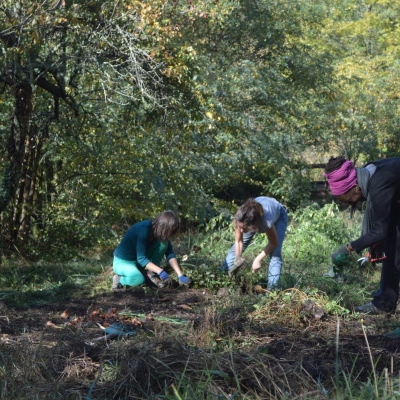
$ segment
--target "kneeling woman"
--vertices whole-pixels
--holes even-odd
[[[166,281],[170,278],[167,272],[160,267],[161,263],[165,255],[167,260],[176,273],[181,284],[189,284],[189,279],[182,273],[172,247],[170,240],[177,232],[179,225],[179,220],[176,214],[172,211],[168,210],[163,212],[154,219],[139,222],[130,227],[124,236],[114,252],[113,269],[114,273],[112,289],[119,289],[123,286],[137,286],[145,283],[145,273],[155,273],[161,281]]]

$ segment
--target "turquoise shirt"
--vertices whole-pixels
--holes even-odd
[[[146,220],[137,223],[130,227],[115,250],[114,252],[114,256],[127,261],[135,261],[144,268],[151,260],[146,255],[146,251],[152,243],[147,243],[151,228],[151,220]],[[176,258],[171,243],[167,240],[167,247],[165,255],[167,259]]]

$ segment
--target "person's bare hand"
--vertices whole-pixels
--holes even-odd
[[[256,258],[253,262],[252,267],[252,272],[254,273],[261,268],[261,261]]]

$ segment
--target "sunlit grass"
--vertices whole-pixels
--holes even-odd
[[[355,256],[348,270],[343,271],[343,283],[323,275],[331,266],[330,253],[359,234],[361,215],[350,221],[347,212],[340,212],[331,205],[323,209],[311,208],[298,215],[293,215],[284,246],[284,267],[279,287],[272,292],[265,289],[267,262],[259,273],[251,274],[251,260],[265,245],[265,235],[258,235],[244,254],[247,259],[246,268],[241,269],[234,281],[218,270],[233,240],[233,228],[230,220],[225,217],[216,220],[187,237],[182,235],[174,246],[183,270],[192,280],[193,286],[213,294],[198,316],[196,323],[166,315],[160,316],[155,329],[151,332],[143,331],[132,340],[116,342],[92,353],[93,358],[85,353],[79,330],[62,330],[63,337],[49,345],[41,342],[19,344],[0,341],[0,375],[2,399],[38,399],[48,391],[53,399],[71,399],[84,398],[96,400],[135,398],[192,399],[311,399],[378,399],[393,400],[399,396],[399,378],[389,367],[370,375],[368,381],[360,381],[355,360],[353,368],[343,370],[338,358],[335,365],[337,375],[325,386],[302,367],[301,362],[291,363],[272,356],[270,347],[262,339],[265,330],[276,327],[287,332],[288,340],[306,330],[312,315],[305,305],[310,304],[323,310],[324,316],[358,322],[360,317],[351,311],[354,305],[366,302],[379,281],[379,267],[359,267]],[[60,263],[15,264],[7,263],[0,268],[0,299],[13,309],[41,306],[110,292],[112,272],[111,259]],[[330,337],[326,347],[339,349],[341,341],[340,328],[335,338]],[[388,331],[397,328],[396,321],[383,320],[382,324]],[[80,346],[78,354],[73,354],[67,343]],[[377,363],[371,352],[370,368]],[[164,324],[174,325],[174,329],[166,330]],[[313,318],[314,324],[318,324],[319,318]]]

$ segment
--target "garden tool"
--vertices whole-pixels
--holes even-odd
[[[365,255],[366,256],[359,258],[357,261],[361,264],[359,265],[363,265],[368,262],[375,266],[375,264],[381,262],[387,258],[387,257],[381,246],[378,244],[374,244],[370,249]]]
[[[375,264],[381,262],[387,258],[387,257],[380,243],[378,243],[371,246],[371,248],[367,252],[364,257],[362,257],[357,260],[360,264],[361,265],[363,265],[368,262],[375,266]]]
[[[371,256],[369,252],[368,253],[367,251],[366,256],[362,257],[357,260],[360,264],[360,266],[368,262],[374,265],[378,262],[382,262],[383,260],[387,258],[387,256],[385,255],[375,258],[371,258]]]
[[[375,266],[376,263],[379,263],[386,259],[387,257],[383,251],[382,252],[378,252],[377,247],[375,244],[374,246],[372,246],[371,250],[367,252],[365,256],[360,258],[357,260],[360,264],[360,266],[361,266],[368,262]]]

